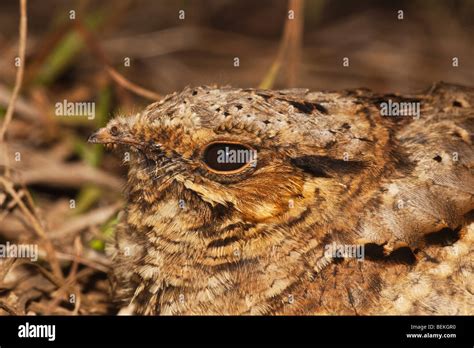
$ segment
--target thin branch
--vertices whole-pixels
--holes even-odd
[[[13,184],[4,178],[0,176],[0,182],[3,186],[5,190],[16,202],[19,208],[29,221],[33,229],[40,238],[44,242],[48,260],[51,266],[54,276],[63,282],[64,278],[58,260],[57,260],[54,247],[48,237],[40,222],[37,218],[24,203],[18,195],[18,194],[14,189]]]
[[[72,265],[69,274],[64,283],[58,290],[57,288],[55,299],[48,305],[47,313],[52,312],[52,309],[56,307],[64,297],[62,295],[68,296],[68,291],[74,290],[73,293],[77,295],[77,299],[74,310],[75,315],[77,315],[81,304],[80,297],[80,291],[78,291],[77,282],[77,272],[79,264],[78,259],[82,253],[82,246],[79,235],[75,237],[74,243],[74,247],[75,251]]]
[[[5,302],[4,301],[0,301],[0,308],[4,310],[11,315],[17,316],[21,315],[15,309]]]
[[[288,5],[288,13],[290,10],[294,12],[294,19],[287,18],[285,22],[284,30],[276,58],[265,76],[259,86],[259,88],[267,89],[272,87],[280,71],[283,64],[287,59],[287,85],[292,86],[296,81],[299,64],[303,26],[303,14],[304,0],[289,0]]]
[[[155,101],[160,100],[162,96],[150,90],[144,88],[132,82],[119,73],[117,70],[112,67],[110,62],[105,53],[99,44],[80,20],[76,20],[76,28],[78,32],[82,37],[85,41],[86,45],[95,57],[105,66],[105,70],[109,75],[117,84],[126,89],[142,97]]]
[[[15,263],[17,260],[16,258],[13,258],[5,260],[2,264],[1,262],[2,267],[0,269],[0,284],[2,284],[6,276],[10,271],[13,267]]]
[[[92,269],[105,273],[109,271],[111,266],[109,260],[104,257],[104,259],[99,261],[100,260],[95,260],[87,258],[82,256],[78,256],[70,254],[65,253],[57,252],[57,256],[59,260],[69,261],[73,261],[76,260],[81,264],[87,266]]]
[[[303,30],[304,14],[303,10],[304,4],[304,0],[290,0],[289,7],[295,12],[295,17],[292,21],[292,28],[291,32],[292,36],[289,44],[288,53],[288,62],[286,74],[287,82],[287,87],[293,87],[296,83],[298,77],[298,73],[300,64]]]
[[[28,219],[32,225],[35,231],[40,238],[46,238],[46,234],[43,228],[40,223],[33,214],[27,207],[21,199],[20,195],[13,189],[13,184],[2,177],[0,177],[0,182],[4,187],[6,192],[11,196]]]
[[[42,116],[41,112],[40,112],[34,107],[29,104],[27,100],[18,95],[15,106],[15,110],[16,114],[22,116],[26,120],[31,121],[35,121],[39,120]],[[7,108],[9,104],[12,97],[12,92],[4,85],[0,83],[0,105]]]
[[[161,95],[149,90],[142,87],[128,80],[115,69],[110,66],[106,66],[106,71],[114,81],[122,87],[140,96],[148,99],[154,101],[160,100],[162,97]]]
[[[4,141],[5,134],[7,130],[8,126],[12,119],[16,101],[18,97],[23,81],[24,72],[25,68],[25,53],[26,49],[27,27],[27,0],[20,0],[20,22],[19,31],[20,35],[19,42],[19,53],[20,65],[17,70],[14,89],[6,112],[4,121],[0,130],[0,143]]]
[[[105,222],[119,210],[122,205],[120,201],[120,203],[116,203],[106,207],[98,208],[88,213],[84,214],[79,217],[74,218],[70,219],[64,224],[56,230],[50,232],[48,236],[53,239],[64,238],[73,234],[79,232],[84,229],[91,226],[98,225]]]

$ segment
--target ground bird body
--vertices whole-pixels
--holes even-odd
[[[472,216],[474,189],[473,163],[474,91],[468,88],[439,83],[425,93],[410,96],[378,95],[363,89],[339,92],[313,92],[302,89],[277,91],[206,87],[186,88],[183,92],[170,95],[134,116],[115,118],[91,137],[90,142],[123,145],[130,153],[127,200],[112,247],[114,295],[124,306],[130,304],[138,314],[473,314],[473,231],[466,227]],[[258,158],[241,165],[217,166],[214,147],[254,151]],[[380,111],[387,106],[403,103],[421,108],[413,115],[391,115]],[[364,247],[363,261],[330,251],[342,247]]]

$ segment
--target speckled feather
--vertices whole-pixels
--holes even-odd
[[[381,95],[362,89],[338,92],[313,92],[302,89],[279,91],[207,87],[187,88],[147,107],[144,111],[132,116],[116,117],[100,132],[99,142],[132,145],[126,194],[127,199],[110,253],[115,265],[112,276],[114,297],[122,305],[128,305],[139,314],[473,314],[473,232],[467,228],[474,206],[473,143],[474,121],[474,92],[471,88],[439,83],[426,92],[414,95]],[[202,163],[203,149],[214,141],[237,142],[253,147],[258,153],[258,165],[230,175],[212,173]],[[380,116],[379,103],[388,99],[399,101],[420,101],[421,118]],[[365,261],[329,257],[323,252],[330,243],[365,245]]]

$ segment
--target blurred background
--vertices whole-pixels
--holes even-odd
[[[86,143],[88,135],[105,124],[114,115],[135,112],[154,100],[189,85],[232,85],[238,87],[282,88],[293,87],[328,90],[365,87],[381,92],[411,93],[425,89],[438,80],[474,86],[474,0],[343,1],[339,0],[116,0],[112,1],[30,0],[27,4],[28,32],[22,89],[0,150],[0,243],[38,243],[41,259],[35,263],[0,259],[0,314],[93,314],[116,313],[108,298],[106,272],[110,265],[104,254],[105,241],[112,236],[122,202],[121,192],[126,171],[119,159],[99,146]],[[14,59],[18,56],[19,1],[2,0],[0,4],[0,120],[3,124],[18,69]],[[64,102],[89,102],[95,105],[95,116],[57,117],[55,105]]]
[[[287,0],[149,0],[81,1],[55,0],[31,0],[29,4],[29,32],[27,52],[31,81],[41,82],[55,93],[65,93],[67,87],[88,85],[99,77],[101,66],[81,43],[79,37],[69,37],[69,10],[76,10],[76,19],[82,20],[99,42],[113,65],[136,82],[160,93],[168,93],[182,88],[186,85],[215,84],[229,84],[245,87],[258,86],[276,57],[287,17],[288,5]],[[474,42],[474,0],[421,0],[389,1],[305,0],[303,14],[296,13],[295,17],[303,21],[301,64],[296,85],[314,89],[333,89],[365,86],[379,90],[405,91],[424,87],[437,79],[468,84],[473,80]],[[1,78],[4,83],[11,82],[15,70],[11,64],[17,45],[18,2],[11,0],[2,0],[0,15]],[[350,68],[342,68],[342,57],[350,57]],[[455,56],[459,57],[459,68],[453,69],[451,59]],[[240,67],[234,70],[233,57],[240,57]],[[124,57],[131,57],[130,68],[123,67]],[[274,87],[285,87],[284,80],[279,79]],[[398,10],[404,10],[404,20],[398,20]],[[184,19],[179,18],[180,10],[184,11]]]

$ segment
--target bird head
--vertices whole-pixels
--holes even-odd
[[[339,195],[344,189],[344,178],[364,170],[364,151],[371,143],[366,141],[354,141],[357,134],[367,134],[363,128],[370,126],[362,121],[352,127],[352,116],[343,116],[331,121],[327,108],[331,108],[335,95],[325,95],[321,104],[304,101],[284,93],[226,88],[197,87],[167,96],[134,116],[116,117],[89,138],[89,142],[124,147],[130,151],[129,183],[143,185],[150,195],[153,190],[158,198],[161,192],[172,190],[177,194],[184,191],[192,192],[205,204],[239,212],[247,220],[258,222],[294,214],[298,216],[311,205],[319,201],[321,210],[325,209],[324,202]],[[335,145],[345,140],[347,146],[343,148]],[[344,158],[344,152],[350,152],[349,159]]]

